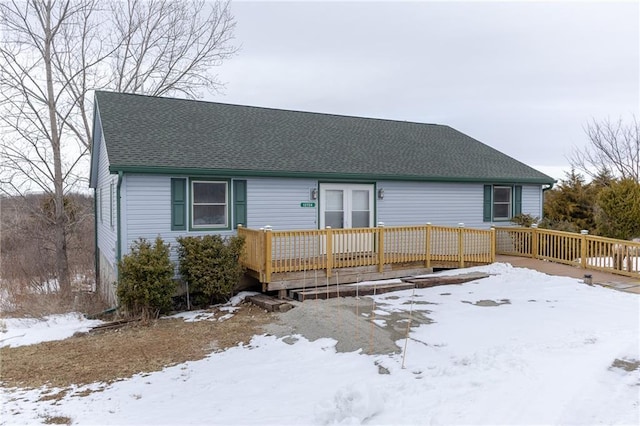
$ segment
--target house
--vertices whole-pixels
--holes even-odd
[[[96,258],[100,283],[116,283],[118,262],[137,238],[153,239],[159,235],[171,245],[175,257],[176,237],[183,235],[234,234],[238,226],[258,228],[270,225],[274,230],[372,227],[381,222],[387,225],[431,224],[487,228],[494,224],[508,224],[513,216],[521,212],[542,217],[543,191],[554,185],[552,178],[448,126],[266,108],[98,91],[95,95],[95,105],[90,184],[95,191],[96,209]]]

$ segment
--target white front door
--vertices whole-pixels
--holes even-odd
[[[320,228],[322,229],[328,226],[334,229],[349,228],[362,228],[373,227],[374,213],[373,204],[374,186],[370,184],[320,184]]]

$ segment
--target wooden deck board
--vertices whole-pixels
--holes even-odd
[[[415,265],[408,265],[403,268],[394,269],[392,265],[385,265],[383,272],[378,272],[377,266],[360,267],[350,268],[342,268],[333,270],[330,277],[326,275],[326,270],[299,272],[273,273],[271,282],[263,284],[263,291],[287,290],[339,284],[349,284],[366,281],[400,278],[431,273],[433,268],[416,267]]]
[[[489,277],[489,274],[481,273],[462,273],[462,274],[450,276],[417,277],[405,278],[402,282],[390,283],[354,284],[320,286],[316,288],[298,289],[289,290],[290,297],[296,300],[302,301],[312,299],[323,299],[339,297],[351,297],[359,295],[364,296],[376,294],[382,294],[394,291],[407,290],[415,288],[422,288],[445,285],[455,285]]]

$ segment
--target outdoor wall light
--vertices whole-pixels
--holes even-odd
[[[382,200],[383,198],[384,200],[384,196],[385,192],[383,188],[379,188],[381,189],[378,189],[378,199]]]
[[[310,192],[310,199],[313,200],[317,200],[318,195],[318,191],[317,188],[312,188]]]

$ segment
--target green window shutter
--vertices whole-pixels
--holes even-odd
[[[522,186],[518,185],[514,187],[514,216],[516,216],[522,213]]]
[[[492,185],[484,185],[483,211],[483,222],[492,222]]]
[[[171,178],[171,230],[186,230],[186,178]]]
[[[234,213],[233,228],[236,229],[239,223],[246,227],[247,225],[247,180],[233,180],[233,193]]]

